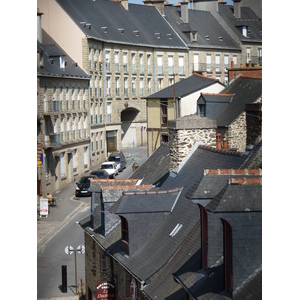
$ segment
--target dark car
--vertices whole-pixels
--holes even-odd
[[[80,179],[76,184],[75,195],[77,196],[81,196],[85,195],[87,196],[91,196],[92,193],[90,187],[90,179],[93,178],[97,178],[97,176],[95,175],[87,175],[89,176],[84,176],[80,178]]]
[[[126,168],[126,160],[124,155],[123,152],[119,151],[115,152],[113,152],[109,155],[108,160],[108,161],[112,161],[116,162],[117,166],[118,166],[118,170],[121,171]]]
[[[91,172],[90,175],[94,175],[101,179],[108,179],[109,177],[109,175],[107,171],[105,170],[95,170]]]

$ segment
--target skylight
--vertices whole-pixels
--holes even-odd
[[[183,225],[179,223],[178,223],[169,235],[169,236],[173,238],[179,231],[182,227]]]

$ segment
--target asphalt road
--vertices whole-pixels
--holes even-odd
[[[58,222],[66,217],[61,215],[64,213],[62,207],[67,205],[75,208],[79,208],[77,212],[71,216],[67,223],[50,238],[46,240],[38,250],[37,257],[37,299],[49,299],[74,296],[76,291],[75,282],[75,254],[69,255],[65,253],[65,248],[70,245],[74,248],[84,244],[84,232],[76,222],[87,216],[90,211],[90,197],[74,197],[76,183],[74,181],[63,190],[57,194],[58,204],[57,208],[53,208],[49,217],[49,226],[54,222]],[[127,162],[127,168],[120,172],[116,179],[126,179],[133,173],[132,166],[133,163],[140,165],[147,159],[147,152],[146,147],[140,147],[138,148],[131,148],[123,149]],[[81,279],[85,280],[85,254],[76,254],[77,276],[77,283]],[[62,265],[67,265],[67,293],[62,293],[61,289],[62,281]]]

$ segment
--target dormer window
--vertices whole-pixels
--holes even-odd
[[[60,67],[61,69],[65,69],[65,66],[66,64],[63,56],[60,56]]]
[[[248,28],[247,26],[243,26],[242,28],[242,32],[243,36],[247,37],[248,35],[247,36]]]
[[[121,222],[121,236],[122,246],[122,250],[125,254],[129,255],[129,236],[128,223],[126,219],[124,217],[120,216]]]
[[[191,42],[197,42],[197,32],[190,32],[190,38]]]

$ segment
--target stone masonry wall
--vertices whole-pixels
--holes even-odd
[[[187,129],[177,130],[171,129],[169,130],[170,146],[170,170],[176,168],[189,153],[196,142],[199,141],[203,142],[206,145],[216,147],[216,128],[207,129]]]
[[[228,148],[231,149],[235,149],[241,152],[244,152],[246,148],[247,134],[246,118],[246,114],[244,111],[232,124],[228,126],[227,136],[228,144]]]

